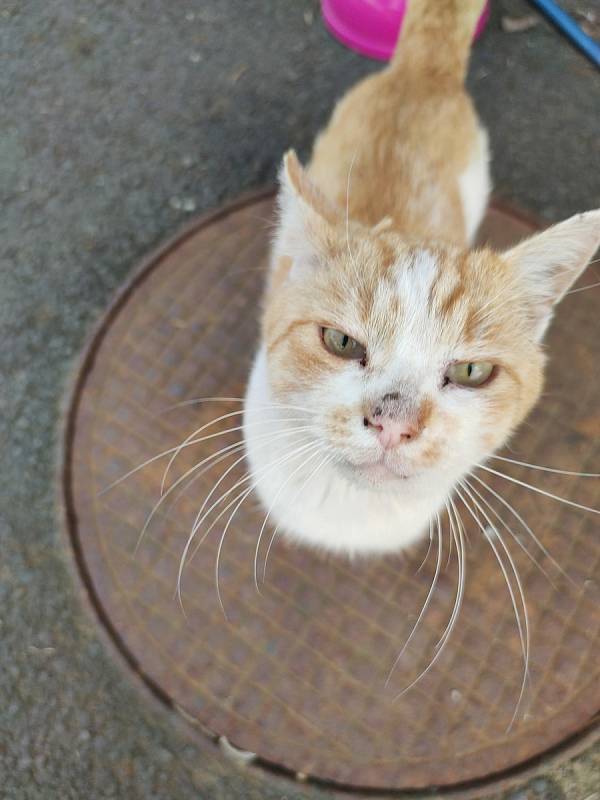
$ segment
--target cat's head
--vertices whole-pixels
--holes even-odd
[[[469,252],[441,244],[409,242],[383,223],[370,230],[346,219],[344,211],[333,206],[310,180],[292,152],[286,156],[281,174],[280,213],[263,321],[263,340],[267,353],[269,383],[274,400],[308,409],[315,433],[335,457],[340,469],[363,484],[394,488],[457,478],[503,443],[536,402],[542,387],[544,360],[542,340],[556,304],[585,267],[600,242],[600,211],[579,215],[500,254],[487,249]]]

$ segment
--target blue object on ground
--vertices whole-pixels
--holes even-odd
[[[532,3],[542,11],[571,42],[586,54],[591,61],[600,69],[600,44],[582,30],[572,17],[553,0],[531,0]]]

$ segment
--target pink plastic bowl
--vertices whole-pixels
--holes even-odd
[[[364,55],[387,62],[391,57],[397,43],[408,0],[322,0],[322,10],[325,23],[330,32],[338,39],[352,49]],[[488,0],[475,31],[476,39],[484,29],[489,17],[489,0]]]

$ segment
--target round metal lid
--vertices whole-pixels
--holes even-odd
[[[481,477],[521,515],[571,580],[565,579],[507,507],[490,494],[486,495],[514,533],[498,525],[522,580],[531,634],[531,660],[523,700],[512,724],[523,676],[521,646],[509,592],[489,542],[462,513],[470,533],[465,596],[459,620],[441,655],[409,692],[401,693],[432,660],[451,613],[457,586],[456,558],[447,548],[437,589],[387,687],[386,678],[417,620],[435,572],[435,552],[426,557],[428,542],[397,557],[351,562],[292,547],[276,536],[270,553],[266,579],[257,593],[253,575],[255,548],[264,513],[251,496],[236,511],[222,544],[218,581],[227,619],[219,605],[215,585],[216,553],[232,506],[199,545],[183,576],[184,614],[174,594],[180,558],[198,509],[221,475],[239,455],[240,432],[221,433],[241,423],[235,414],[209,427],[200,435],[219,434],[180,451],[169,472],[161,505],[161,484],[169,455],[151,461],[215,418],[241,410],[237,401],[186,403],[193,398],[241,398],[257,336],[257,317],[269,240],[273,198],[264,194],[239,203],[197,223],[148,261],[111,307],[87,350],[69,408],[64,483],[69,531],[82,577],[102,620],[128,660],[152,687],[215,735],[258,755],[262,762],[347,788],[393,790],[482,786],[592,730],[600,708],[600,545],[597,518],[490,474]],[[600,463],[600,339],[597,335],[597,294],[592,290],[565,298],[549,338],[550,365],[545,397],[513,441],[509,458],[592,473]],[[501,472],[586,505],[598,505],[600,483],[497,462]],[[503,246],[531,231],[530,223],[499,209],[491,210],[481,236]],[[229,444],[228,456],[207,472],[187,470]],[[245,473],[241,462],[216,489],[214,500]],[[150,458],[149,464],[103,493],[107,486]],[[263,565],[270,532],[257,557]]]

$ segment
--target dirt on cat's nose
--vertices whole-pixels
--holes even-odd
[[[426,421],[427,415],[422,412],[427,409],[419,408],[408,392],[393,392],[386,394],[371,406],[365,409],[364,425],[374,432],[382,446],[387,450],[412,441],[420,435]]]
[[[402,444],[404,444],[417,438],[420,432],[417,422],[404,417],[394,417],[376,412],[380,409],[376,408],[373,414],[364,418],[365,427],[369,427],[373,430],[384,449],[392,449]]]

